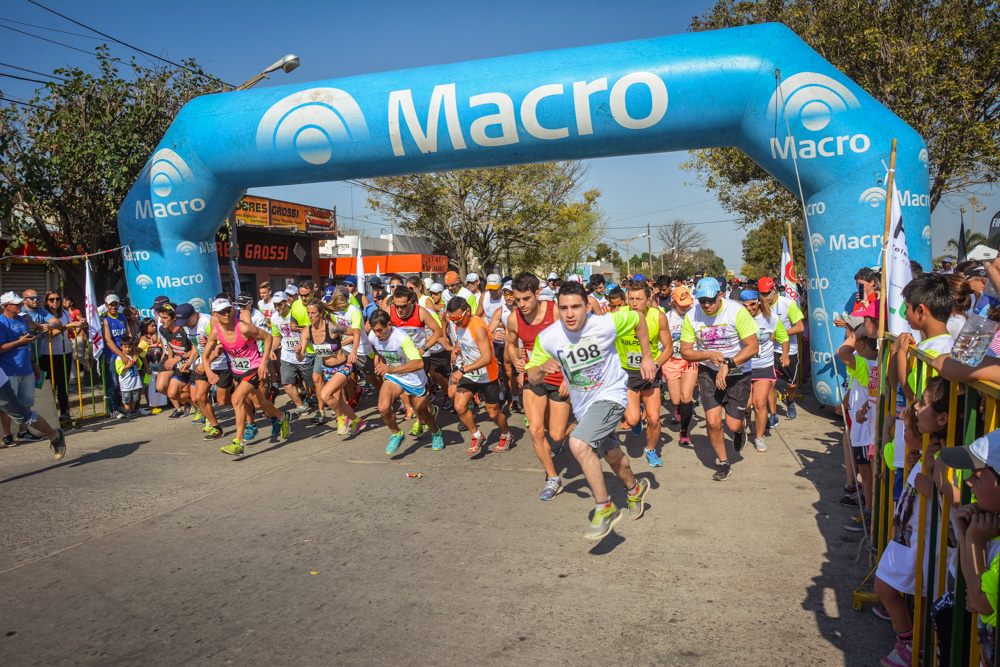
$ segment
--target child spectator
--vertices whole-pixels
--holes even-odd
[[[135,349],[135,344],[131,338],[124,337],[120,345],[120,352],[115,361],[115,370],[118,376],[122,402],[125,409],[123,417],[132,418],[139,415],[138,406],[143,386],[141,369],[142,361]]]
[[[850,383],[848,392],[846,420],[848,427],[847,440],[853,454],[852,460],[856,475],[860,475],[863,493],[863,516],[861,521],[846,527],[850,532],[860,532],[870,527],[873,493],[873,484],[870,449],[875,440],[874,428],[880,379],[876,361],[878,356],[873,340],[864,336],[862,319],[855,316],[847,316],[848,323],[843,344],[836,354],[845,364]]]
[[[914,279],[903,288],[902,293],[906,307],[906,318],[910,327],[921,335],[921,340],[916,346],[918,351],[924,352],[933,358],[946,353],[950,354],[954,343],[954,338],[948,333],[947,322],[952,313],[953,301],[952,289],[945,275],[937,273],[924,273]],[[909,403],[917,396],[916,369],[907,376],[907,351],[914,338],[908,333],[903,333],[898,336],[894,363],[890,369],[890,380],[907,377],[907,382],[901,386]]]

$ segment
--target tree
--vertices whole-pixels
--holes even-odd
[[[124,65],[129,76],[120,76],[116,60],[104,46],[97,49],[98,73],[93,75],[75,67],[53,71],[58,80],[44,85],[31,100],[32,106],[0,106],[0,213],[15,221],[10,230],[13,244],[33,243],[55,256],[93,252],[118,246],[117,210],[180,107],[197,94],[217,91],[219,87],[209,76],[180,69],[146,69],[133,62]],[[115,252],[93,257],[95,279],[108,283],[121,272],[121,256]],[[197,70],[194,60],[183,64]]]
[[[967,252],[979,245],[988,245],[988,238],[985,234],[977,232],[972,232],[967,229],[965,231],[965,245]],[[945,245],[945,251],[952,250],[956,253],[958,252],[959,241],[958,238],[951,238]]]
[[[707,248],[696,249],[691,255],[685,257],[683,263],[681,264],[679,274],[684,276],[707,275],[716,276],[716,277],[725,275],[726,271],[725,261],[712,250]]]
[[[589,257],[589,261],[598,261],[607,262],[616,265],[623,263],[624,259],[620,255],[619,251],[609,244],[602,242],[598,242],[594,247],[594,251]]]
[[[573,199],[586,169],[578,162],[557,162],[374,178],[367,182],[369,205],[406,231],[428,239],[436,252],[448,255],[461,273],[467,272],[474,257],[483,271],[492,272],[503,266],[507,272],[540,268],[562,271],[585,258],[588,250],[595,246],[601,230],[597,189],[584,192],[581,199]]]
[[[662,258],[664,270],[671,275],[675,275],[679,273],[685,257],[692,254],[706,244],[706,237],[696,227],[679,219],[675,219],[668,225],[657,229],[657,237],[664,246],[664,250]]]
[[[787,227],[781,221],[770,219],[748,232],[742,243],[744,263],[741,269],[742,274],[751,278],[769,276],[778,279],[782,274],[782,267],[780,266],[782,239],[787,237]],[[796,220],[792,227],[792,251],[794,264],[799,275],[804,275],[805,261],[804,248],[802,242],[804,235],[804,223],[800,220]]]
[[[885,2],[881,0],[763,0],[759,2],[721,0],[705,15],[692,20],[692,30],[706,30],[774,21],[785,23],[817,51],[923,135],[928,146],[931,178],[930,207],[933,211],[944,195],[995,181],[1000,168],[1000,83],[995,64],[1000,61],[1000,25],[994,0]],[[792,220],[801,226],[802,210],[795,197],[738,150],[731,148],[696,150],[686,167],[696,172],[708,189],[715,191],[724,209],[738,215],[747,228],[756,228],[765,223]]]

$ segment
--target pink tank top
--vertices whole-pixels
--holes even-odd
[[[244,338],[240,330],[239,322],[235,328],[235,340],[231,343],[227,342],[220,326],[217,322],[213,324],[219,342],[227,353],[232,371],[237,374],[244,374],[259,369],[262,359],[255,340]]]

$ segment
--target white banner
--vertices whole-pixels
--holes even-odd
[[[788,245],[787,238],[783,237],[782,240],[781,271],[781,281],[784,293],[787,297],[798,303],[799,299],[797,280],[794,268],[793,260]]]
[[[903,332],[914,334],[907,323],[905,315],[906,307],[901,291],[913,278],[903,224],[901,200],[898,187],[893,187],[890,218],[890,235],[883,267],[887,284],[887,318],[886,328],[892,334],[897,336]],[[919,335],[914,335],[915,340],[919,340]]]
[[[359,240],[356,259],[356,269],[357,291],[358,295],[362,295],[366,294],[366,280],[361,247],[360,236]]]
[[[99,358],[104,347],[103,338],[103,331],[98,311],[98,304],[96,300],[93,286],[91,266],[88,258],[85,263],[85,315],[89,330],[89,336],[94,357]],[[98,370],[102,366],[98,364]]]

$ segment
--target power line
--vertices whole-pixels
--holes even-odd
[[[18,70],[46,77],[57,80],[64,81],[66,80],[62,77],[53,75],[23,67],[0,62],[0,66]]]
[[[654,228],[662,228],[671,227],[677,224],[685,226],[694,226],[712,224],[717,224],[729,222],[741,222],[740,218],[725,219],[690,222],[674,222],[656,225],[621,226],[615,225],[615,229],[646,229],[647,227]],[[605,235],[606,238],[614,238],[608,235]]]
[[[5,101],[24,106],[36,108],[36,109],[52,111],[52,109],[48,107],[42,106],[28,102],[4,96],[1,92],[0,95],[0,101]]]
[[[0,72],[0,77],[12,78],[13,79],[30,82],[33,82],[45,85],[51,83],[43,80],[26,77]]]
[[[83,49],[55,40],[13,27],[0,24],[0,28],[2,28],[57,45],[92,56],[96,55],[94,52]],[[113,59],[119,62],[125,62],[115,58]]]
[[[28,0],[28,2],[44,10],[56,15],[81,27],[104,37],[116,43],[171,65],[177,68],[186,70],[197,75],[205,77],[232,88],[233,86],[218,78],[204,72],[170,60],[157,55],[128,43],[67,16],[48,7],[34,0]]]
[[[87,35],[82,33],[78,33],[40,25],[24,22],[6,18],[0,17],[0,21],[46,30],[89,39],[99,40],[101,38],[91,35]]]

